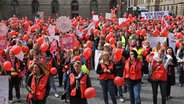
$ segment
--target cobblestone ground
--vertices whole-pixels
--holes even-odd
[[[88,103],[91,104],[104,104],[102,96],[102,90],[100,84],[99,86],[99,81],[97,79],[98,76],[97,75],[93,69],[90,73],[90,77],[92,82],[92,86],[96,88],[97,93],[95,97],[96,98],[90,99],[89,98]],[[171,96],[174,98],[167,100],[167,104],[184,104],[184,87],[179,87],[178,84],[178,77],[176,77],[177,84],[174,86],[173,85],[171,91],[172,89]],[[149,83],[145,81],[145,82],[146,83],[142,84],[141,91],[141,98],[142,104],[153,104],[152,101],[152,91],[150,83]],[[61,100],[60,99],[55,97],[52,90],[47,100],[47,104],[65,104],[65,102]],[[21,88],[21,92],[22,102],[20,103],[13,103],[16,104],[26,104],[25,101],[27,95],[27,91],[23,85]],[[161,100],[160,91],[158,93],[158,104],[161,104]],[[60,95],[62,94],[63,90],[62,86],[61,88],[58,88],[59,94]],[[125,99],[128,98],[128,94],[127,93],[123,93],[123,95]],[[127,99],[123,104],[130,104],[130,103]],[[57,77],[55,81],[57,87],[58,84]],[[110,96],[109,95],[109,100],[110,104],[112,104]],[[119,100],[117,100],[118,104],[122,104]],[[177,74],[176,76],[178,76]]]

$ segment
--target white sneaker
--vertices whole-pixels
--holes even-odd
[[[9,102],[9,104],[15,103],[11,100],[7,101]]]
[[[118,99],[121,101],[119,102],[123,102],[126,101],[122,98]]]
[[[53,95],[58,98],[60,96],[57,94]]]

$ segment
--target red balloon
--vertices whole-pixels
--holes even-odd
[[[89,59],[90,55],[91,57],[92,52],[91,48],[88,47],[84,49],[83,54],[86,59]]]
[[[180,42],[178,40],[175,44],[177,48],[180,48]]]
[[[28,46],[24,46],[23,48],[22,46],[22,52],[24,53],[28,53],[29,51],[29,47]]]
[[[163,29],[161,32],[162,36],[167,37],[168,35],[168,34],[167,30]]]
[[[15,36],[16,34],[16,33],[13,29],[10,33],[11,36]]]
[[[127,31],[132,34],[134,32],[132,31],[134,30],[130,29]]]
[[[53,75],[57,74],[57,69],[54,67],[50,69],[50,73]]]
[[[122,58],[122,56],[121,55],[117,56],[119,55],[114,55],[113,59],[115,62],[119,62]]]
[[[123,55],[122,54],[122,50],[120,49],[115,49],[114,54],[114,55],[119,56]]]
[[[26,27],[29,27],[30,25],[31,24],[27,21],[24,23]]]
[[[86,43],[88,46],[88,47],[92,48],[92,42],[88,40]]]
[[[40,47],[40,49],[43,53],[44,52],[48,49],[49,46],[47,44],[43,43]]]
[[[140,35],[141,31],[139,30],[137,30],[136,33],[136,35]]]
[[[96,28],[94,31],[94,35],[98,35],[99,33],[99,32]]]
[[[18,55],[21,51],[21,47],[17,45],[14,45],[12,48],[13,53],[16,55]]]
[[[124,79],[118,76],[117,75],[114,79],[114,81],[115,85],[119,86],[123,86],[125,83]]]
[[[109,41],[110,44],[112,45],[116,43],[116,39],[114,38],[110,38]]]
[[[4,51],[4,49],[0,49],[0,53],[1,55]]]
[[[145,29],[142,29],[141,31],[141,35],[144,36],[146,36],[146,32],[147,33]]]
[[[10,71],[12,67],[12,66],[11,62],[7,61],[5,62],[4,62],[3,66],[6,71]]]
[[[44,40],[41,36],[40,38],[37,39],[38,44],[43,44]]]
[[[91,14],[94,15],[96,13],[93,11],[91,11]]]
[[[157,37],[159,36],[159,34],[157,30],[154,30],[153,33],[154,36]]]
[[[91,37],[90,36],[89,34],[86,34],[85,37],[87,40]]]
[[[114,36],[110,35],[109,33],[106,37],[106,41],[109,41],[110,39],[111,38]]]
[[[178,39],[182,39],[183,37],[182,33],[180,31],[178,34],[177,32],[177,37]]]
[[[89,99],[92,98],[96,95],[96,91],[95,88],[91,87],[90,87],[86,89],[84,93],[86,99],[87,98]]]
[[[80,42],[79,41],[75,41],[74,46],[75,47],[80,47]]]
[[[26,42],[29,38],[29,36],[28,35],[24,35],[23,38]]]

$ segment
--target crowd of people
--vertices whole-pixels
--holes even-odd
[[[131,104],[141,104],[141,84],[147,81],[145,75],[149,76],[148,80],[151,84],[153,96],[153,104],[157,104],[157,98],[158,86],[160,86],[162,100],[162,104],[166,104],[166,100],[171,98],[171,86],[175,85],[175,67],[177,67],[179,75],[179,83],[181,87],[184,85],[184,72],[183,68],[184,56],[184,43],[183,39],[184,29],[184,16],[179,16],[175,17],[171,16],[166,16],[163,18],[147,20],[139,17],[133,17],[130,13],[129,15],[125,14],[123,17],[127,19],[119,25],[114,11],[113,13],[112,19],[107,19],[101,14],[98,21],[94,21],[91,19],[84,19],[80,16],[72,19],[72,26],[71,30],[65,33],[57,29],[56,24],[56,18],[49,17],[44,19],[40,19],[30,20],[26,17],[20,19],[15,16],[12,17],[15,19],[1,20],[1,24],[5,24],[8,28],[8,32],[5,34],[0,34],[3,39],[7,41],[7,46],[0,50],[0,75],[9,75],[9,102],[13,103],[13,95],[12,90],[15,86],[16,97],[19,102],[21,97],[20,88],[21,81],[25,79],[26,89],[28,90],[27,103],[32,104],[45,104],[51,88],[52,88],[56,97],[59,97],[58,91],[54,81],[55,77],[53,76],[58,76],[59,82],[59,87],[63,87],[66,91],[65,98],[67,104],[87,104],[87,100],[84,93],[87,88],[92,86],[90,79],[90,70],[95,69],[95,50],[99,50],[102,51],[102,55],[100,56],[96,71],[99,76],[98,78],[101,86],[103,99],[105,104],[109,104],[108,95],[109,92],[113,104],[117,104],[117,98],[121,103],[125,101],[122,88],[128,91]],[[74,47],[70,49],[62,49],[58,40],[57,43],[57,47],[53,49],[52,45],[52,40],[48,40],[50,35],[48,29],[50,24],[54,26],[55,36],[69,34],[73,37],[75,37]],[[149,41],[147,40],[147,36],[152,37],[166,37],[168,41],[168,32],[174,33],[178,40],[176,43],[176,49],[171,48],[167,42],[169,41],[157,42],[156,46],[151,48]],[[23,59],[20,59],[17,55],[15,47],[19,46],[24,54]],[[117,76],[122,78],[125,83],[120,86],[115,84],[114,80]],[[7,71],[3,64],[7,61],[11,62],[12,68]],[[92,22],[95,28],[86,29]],[[57,69],[57,73],[52,73],[53,66]],[[163,19],[167,22],[166,27],[163,22]],[[89,53],[83,52],[88,48]],[[47,48],[41,46],[46,44]],[[80,31],[81,35],[76,31]]]

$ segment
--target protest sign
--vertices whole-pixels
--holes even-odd
[[[8,76],[0,76],[0,87],[1,85],[0,90],[0,104],[8,104],[8,100],[9,88],[9,83]]]
[[[111,20],[112,18],[112,14],[110,13],[106,13],[105,16],[105,18]]]
[[[156,11],[152,12],[141,12],[141,16],[148,20],[151,19],[155,18],[153,19],[157,20],[160,18],[163,18],[164,16],[169,15],[169,11]]]
[[[93,15],[93,21],[98,21],[98,15]]]
[[[71,36],[70,34],[66,34],[66,35],[61,36],[60,41],[60,45],[62,49],[73,49],[75,41],[75,37]]]
[[[151,48],[154,48],[155,47],[157,42],[163,43],[162,42],[166,41],[166,37],[147,37],[147,39],[150,43]]]
[[[54,26],[53,26],[50,24],[48,28],[48,32],[49,30],[51,40],[54,38],[55,34]]]
[[[119,18],[118,21],[119,24],[122,24],[123,21],[126,21],[126,18]]]
[[[172,49],[175,50],[175,42],[178,41],[178,38],[174,37],[174,34],[169,32],[168,36],[169,42],[169,47],[170,47],[174,48]]]
[[[102,54],[103,51],[97,50],[95,50],[95,70],[97,70],[98,62],[99,64],[99,59]]]

